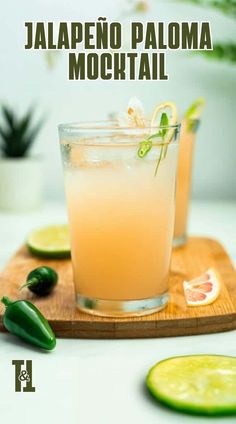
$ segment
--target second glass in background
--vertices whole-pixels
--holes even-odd
[[[181,126],[181,130],[179,148],[179,154],[177,174],[176,201],[175,223],[174,234],[174,247],[183,246],[187,240],[187,230],[189,206],[191,194],[191,188],[192,172],[194,148],[195,144],[196,134],[200,121],[197,119],[183,119]]]

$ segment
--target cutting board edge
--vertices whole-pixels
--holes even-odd
[[[148,316],[148,319],[144,317],[136,320],[132,319],[117,319],[105,320],[94,317],[89,321],[82,320],[66,319],[67,320],[57,319],[49,320],[57,336],[57,337],[68,338],[114,339],[145,338],[183,336],[198,334],[206,334],[232,330],[236,329],[236,290],[232,289],[236,279],[236,272],[231,260],[224,247],[218,240],[208,237],[192,236],[190,240],[198,242],[208,243],[212,248],[212,255],[215,261],[218,261],[218,254],[222,256],[222,268],[225,275],[230,275],[230,285],[226,284],[229,292],[232,303],[231,312],[224,314],[194,317],[173,318],[161,319],[159,323],[157,317],[153,315]],[[1,279],[12,260],[26,249],[21,247],[7,263],[2,272]],[[0,315],[0,331],[6,331],[3,326],[2,321],[2,315]],[[173,329],[173,323],[175,323],[175,327]]]
[[[132,321],[122,320],[114,322],[110,321],[105,322],[101,321],[95,321],[96,325],[96,330],[91,330],[91,329],[87,322],[79,321],[62,321],[48,320],[58,338],[83,338],[87,339],[91,338],[96,339],[121,339],[144,338],[149,338],[185,336],[200,334],[206,334],[236,330],[236,313],[228,315],[222,315],[197,318],[197,326],[195,318],[185,318],[174,321],[179,324],[173,327],[173,320],[169,320],[161,321],[161,324],[165,323],[165,327],[158,327],[158,321],[149,321],[145,323],[145,334],[142,327],[143,321]],[[3,325],[2,318],[0,316],[0,332],[7,332]]]

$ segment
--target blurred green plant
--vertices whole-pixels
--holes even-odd
[[[232,17],[236,17],[236,1],[234,0],[182,0],[184,1],[194,3],[194,4],[206,7],[211,7],[217,9],[222,12]]]
[[[215,43],[214,46],[214,50],[210,51],[200,51],[199,53],[204,56],[205,56],[210,59],[217,60],[226,61],[236,63],[236,44],[232,43]]]
[[[219,42],[214,44],[214,49],[211,51],[199,51],[198,53],[210,59],[222,61],[228,61],[226,62],[236,63],[236,42]],[[183,0],[181,1],[193,3],[200,6],[209,7],[213,8],[221,12],[234,19],[236,18],[236,0]]]
[[[2,118],[3,124],[0,124],[0,148],[1,152],[4,157],[18,158],[27,156],[28,152],[40,130],[43,124],[43,120],[40,120],[36,125],[32,125],[32,122],[34,114],[34,109],[32,108],[27,112],[23,118],[18,118],[15,112],[10,108],[6,106],[2,106]]]

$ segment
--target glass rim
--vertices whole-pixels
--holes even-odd
[[[134,134],[135,133],[141,134],[146,131],[151,131],[167,129],[179,130],[181,126],[181,122],[177,122],[175,125],[159,126],[158,125],[154,126],[146,125],[142,127],[134,127],[126,125],[119,125],[119,120],[105,120],[101,121],[87,121],[75,122],[60,124],[58,126],[59,133],[63,132],[65,134],[72,135],[73,133],[76,134],[80,132],[84,132],[88,133],[93,134],[100,131],[104,133],[109,133],[118,134],[126,131]]]

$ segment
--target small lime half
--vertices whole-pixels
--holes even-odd
[[[37,256],[47,258],[65,258],[70,256],[70,245],[69,240],[68,225],[54,225],[46,227],[37,229],[32,231],[27,238],[26,243],[28,248],[30,252]]]
[[[189,413],[203,415],[223,415],[236,414],[236,357],[213,355],[194,355],[192,356],[186,356],[169,358],[158,363],[150,369],[146,379],[146,383],[149,390],[154,397],[162,403],[174,409]]]

